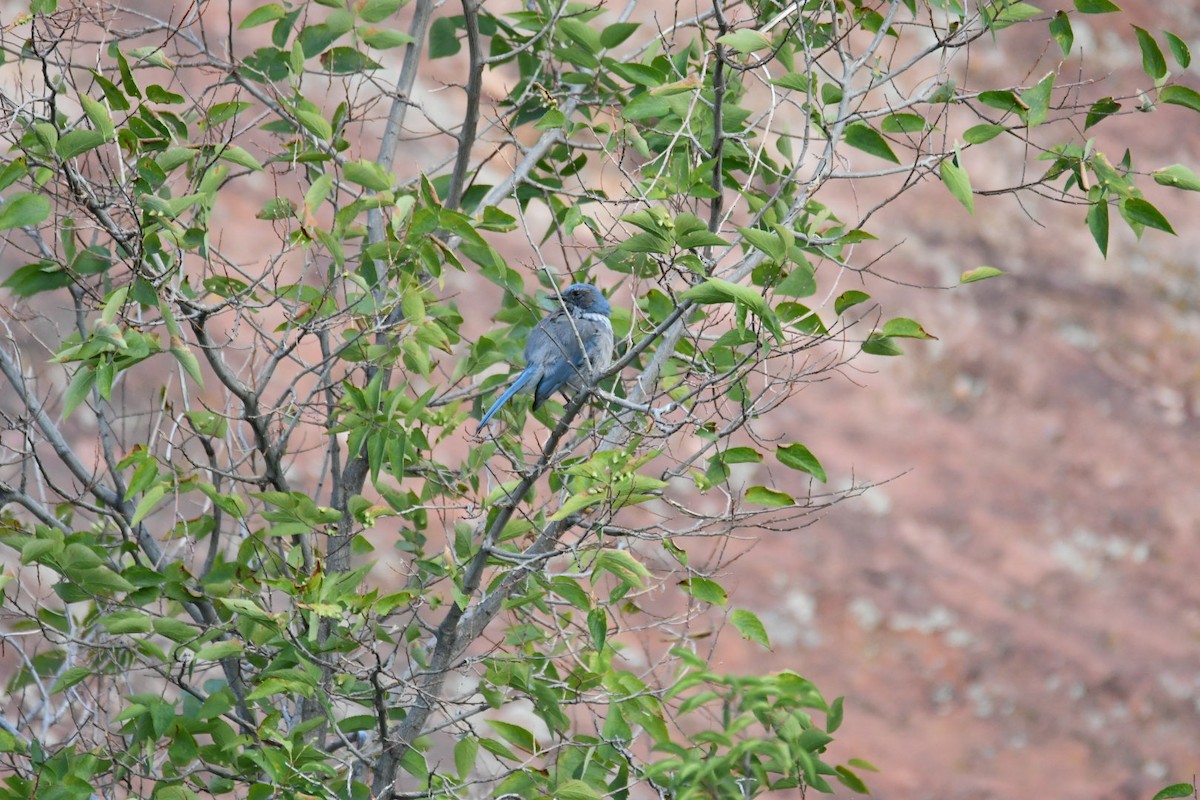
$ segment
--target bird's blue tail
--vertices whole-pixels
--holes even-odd
[[[533,372],[531,368],[527,367],[518,377],[514,383],[495,401],[482,417],[479,424],[481,430],[499,410],[516,394],[524,388],[532,376]]]

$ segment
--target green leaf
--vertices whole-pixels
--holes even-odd
[[[771,40],[765,35],[753,29],[744,28],[733,32],[725,34],[717,38],[717,42],[730,48],[741,54],[746,54],[773,46]]]
[[[730,620],[743,638],[757,643],[770,651],[771,647],[765,627],[756,615],[746,609],[735,609],[730,616]]]
[[[929,127],[928,122],[920,115],[913,113],[896,113],[885,117],[881,123],[881,130],[885,133],[901,134],[922,132]]]
[[[869,794],[869,790],[863,781],[855,774],[845,766],[839,765],[835,767],[836,776],[839,781],[848,788],[857,793],[862,794]]]
[[[403,4],[403,0],[362,0],[362,2],[354,4],[360,18],[369,23],[377,23],[382,22],[394,14]]]
[[[1196,789],[1192,784],[1186,783],[1178,783],[1164,788],[1155,794],[1152,800],[1172,800],[1176,798],[1185,798],[1192,797],[1195,793]]]
[[[787,249],[780,236],[776,233],[754,228],[741,227],[737,229],[746,240],[757,249],[769,256],[777,263],[781,263],[787,260]]]
[[[790,72],[769,81],[771,84],[798,91],[807,93],[810,87],[810,83],[807,74],[803,73]]]
[[[1064,57],[1068,55],[1073,47],[1074,35],[1068,14],[1062,10],[1058,10],[1049,24],[1049,32],[1059,45]]]
[[[35,226],[44,221],[50,215],[51,205],[49,198],[41,194],[19,193],[4,199],[0,206],[0,230],[5,230],[13,228]]]
[[[953,196],[972,214],[974,210],[972,189],[967,171],[955,163],[955,158],[947,158],[942,161],[939,169],[940,177]]]
[[[461,45],[457,33],[457,26],[455,20],[450,17],[439,17],[430,25],[429,40],[429,59],[435,59],[455,55],[460,51]]]
[[[332,125],[320,112],[304,109],[296,109],[295,114],[296,120],[308,131],[323,141],[329,141],[333,135]]]
[[[1107,257],[1107,252],[1109,236],[1109,212],[1107,200],[1101,199],[1090,207],[1086,217],[1087,224],[1095,242],[1103,256]]]
[[[864,292],[856,290],[848,290],[836,298],[834,307],[835,313],[839,316],[843,314],[849,308],[867,301],[870,299],[870,295]]]
[[[719,460],[725,464],[752,463],[761,463],[763,459],[762,454],[750,447],[741,446],[739,447],[732,447],[725,451],[719,454]]]
[[[1023,110],[1021,104],[1014,93],[1008,90],[989,90],[981,93],[978,98],[981,103],[995,109],[1005,112],[1019,112]]]
[[[690,231],[677,237],[676,244],[680,247],[686,249],[693,249],[701,247],[714,246],[720,247],[728,245],[727,241],[721,237],[705,229]]]
[[[607,612],[601,605],[589,610],[586,618],[588,630],[596,652],[602,652],[607,639],[609,620]]]
[[[844,714],[844,697],[838,697],[830,704],[827,712],[826,733],[833,734],[842,725]]]
[[[92,123],[97,132],[101,134],[106,142],[114,139],[114,124],[106,106],[102,103],[84,94],[80,94],[78,98],[88,118]]]
[[[381,64],[368,56],[356,47],[338,46],[320,53],[319,61],[323,68],[331,75],[348,75],[371,71],[381,68]]]
[[[99,131],[88,129],[79,129],[64,134],[59,140],[55,148],[56,153],[64,160],[73,158],[98,147],[107,141],[104,135]]]
[[[558,784],[554,788],[552,795],[556,800],[604,800],[604,796],[582,780],[572,779]]]
[[[1190,50],[1187,44],[1178,36],[1168,31],[1164,33],[1170,49],[1175,60],[1181,68],[1186,69],[1190,66],[1191,60]]]
[[[605,549],[598,553],[593,563],[593,578],[606,571],[625,583],[636,588],[640,588],[651,574],[648,569],[629,553],[622,550]]]
[[[84,401],[96,382],[96,370],[82,364],[74,374],[63,399],[63,416],[68,417]]]
[[[168,487],[164,484],[160,483],[151,487],[145,494],[139,502],[130,521],[130,525],[136,525],[143,520],[152,512],[165,495]]]
[[[1176,85],[1172,85],[1163,88],[1159,94],[1159,99],[1164,103],[1183,106],[1200,113],[1200,93],[1188,87]]]
[[[1151,34],[1141,27],[1134,25],[1135,34],[1141,50],[1143,69],[1148,76],[1156,80],[1165,77],[1167,70],[1166,60],[1159,46]]]
[[[864,122],[857,122],[849,125],[845,131],[845,142],[852,147],[893,163],[900,164],[899,160],[882,135]]]
[[[778,508],[795,506],[795,499],[789,494],[762,486],[751,486],[746,491],[744,497],[747,502]]]
[[[777,341],[782,340],[782,332],[777,318],[761,294],[754,289],[717,278],[707,278],[705,282],[692,287],[681,294],[679,298],[701,304],[740,303],[747,307],[762,320],[775,336]]]
[[[186,101],[182,95],[168,91],[163,87],[157,84],[151,84],[146,89],[146,99],[152,102],[166,104],[180,104]]]
[[[721,585],[709,579],[697,576],[683,580],[678,583],[686,592],[699,600],[712,605],[722,606],[727,603],[728,595]]]
[[[323,22],[322,24],[310,25],[303,28],[296,40],[304,59],[314,58],[321,54],[346,32]],[[297,69],[300,65],[294,65]]]
[[[90,594],[105,592],[131,592],[135,589],[134,585],[123,577],[107,567],[102,566],[82,573],[78,577],[78,585],[82,587]]]
[[[226,658],[238,656],[243,652],[243,644],[236,640],[226,640],[206,644],[196,652],[195,659],[199,661],[218,661]]]
[[[1177,164],[1157,170],[1152,175],[1156,183],[1170,187],[1192,191],[1200,191],[1200,177],[1187,167],[1181,164]]]
[[[373,160],[360,160],[346,163],[343,168],[344,177],[348,180],[369,189],[379,192],[387,191],[393,188],[394,181],[391,175]]]
[[[670,103],[668,98],[654,95],[647,92],[636,96],[621,110],[622,117],[631,121],[635,121],[664,116],[670,112]]]
[[[889,320],[883,325],[882,334],[889,337],[922,339],[936,339],[937,337],[931,335],[915,320],[900,317]]]
[[[1005,126],[992,124],[981,124],[972,127],[966,130],[963,135],[963,140],[970,144],[981,144],[990,140],[998,136],[1008,130]]]
[[[1037,84],[1021,94],[1021,99],[1027,108],[1025,119],[1028,126],[1032,128],[1042,124],[1047,119],[1055,78],[1055,72],[1050,72]]]
[[[1084,129],[1086,130],[1109,116],[1118,112],[1121,107],[1120,103],[1110,97],[1106,97],[1094,102],[1090,108],[1085,118]]]
[[[151,619],[147,613],[137,610],[123,610],[101,617],[99,621],[106,631],[112,634],[130,634],[149,633],[152,629]]]
[[[283,18],[286,13],[285,9],[279,3],[270,3],[254,9],[239,25],[237,29],[242,30],[251,28]]]
[[[1129,222],[1142,225],[1169,233],[1175,233],[1168,221],[1155,206],[1143,199],[1131,197],[1120,201],[1120,208],[1123,216]]]
[[[406,45],[414,41],[413,37],[401,31],[387,28],[368,27],[360,30],[358,34],[362,41],[369,46],[378,50],[384,50]]]
[[[963,272],[960,277],[960,284],[966,284],[971,283],[1002,275],[1003,271],[997,268],[989,266],[981,266]]]
[[[990,28],[997,31],[1038,16],[1044,13],[1041,9],[1028,3],[1008,0],[998,6],[989,6],[984,12],[990,19]]]
[[[890,338],[877,332],[869,335],[867,339],[862,346],[863,352],[874,355],[887,356],[898,356],[903,354],[903,350]]]
[[[536,753],[537,749],[533,734],[525,728],[515,724],[493,719],[489,719],[487,723],[501,738],[520,749],[530,753]]]
[[[622,43],[638,29],[642,23],[628,22],[618,22],[608,26],[601,32],[600,39],[600,43],[604,49],[608,49],[616,47]]]
[[[560,19],[558,26],[559,30],[569,39],[590,55],[598,54],[603,48],[599,33],[592,25],[581,20],[568,17]]]
[[[160,617],[153,620],[153,628],[156,633],[174,642],[179,643],[190,641],[199,637],[200,631],[195,627],[177,619]]]
[[[465,781],[474,769],[480,745],[478,739],[473,735],[466,735],[455,744],[454,751],[454,759],[456,771],[459,778]]]
[[[50,693],[55,694],[65,691],[81,682],[91,676],[94,672],[91,668],[83,666],[75,666],[67,669],[60,673],[51,688]]]
[[[826,472],[815,455],[804,445],[798,443],[794,443],[778,447],[776,451],[776,458],[783,464],[792,469],[804,472],[811,475],[822,482],[828,482]]]
[[[1118,12],[1122,10],[1110,0],[1075,0],[1074,4],[1078,11],[1085,14],[1100,14]]]
[[[255,171],[262,171],[263,167],[261,163],[252,155],[247,151],[240,147],[233,145],[223,145],[218,152],[221,159],[242,167]]]

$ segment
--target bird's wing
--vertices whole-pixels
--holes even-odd
[[[544,319],[531,333],[526,350],[528,364],[542,364],[542,375],[535,389],[534,408],[538,407],[555,392],[569,383],[574,383],[588,371],[589,366],[594,370],[605,366],[611,353],[611,343],[607,347],[608,352],[599,352],[604,349],[603,341],[611,342],[611,330],[605,319],[593,320],[586,317],[570,317],[566,312],[558,312]]]

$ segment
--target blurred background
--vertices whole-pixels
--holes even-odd
[[[938,183],[926,183],[871,218],[870,230],[890,252],[864,287],[893,316],[915,317],[938,340],[906,343],[903,358],[860,357],[840,377],[806,388],[773,424],[819,456],[835,489],[866,481],[875,487],[834,507],[803,530],[784,535],[762,530],[720,577],[735,607],[750,608],[766,623],[774,649],[766,654],[728,628],[712,644],[716,669],[741,673],[790,668],[813,680],[828,697],[846,696],[846,720],[830,753],[834,762],[864,757],[881,771],[863,775],[877,798],[1145,798],[1200,771],[1200,365],[1200,238],[1195,197],[1150,185],[1147,196],[1174,223],[1178,237],[1150,231],[1140,243],[1115,218],[1107,260],[1096,251],[1079,208],[979,196],[972,216]],[[1129,24],[1177,33],[1200,52],[1200,11],[1191,4],[1122,0],[1123,14],[1076,19],[1075,34],[1088,62],[1113,72],[1107,95],[1146,81]],[[1172,105],[1088,130],[1115,159],[1135,136],[1141,172],[1181,162],[1200,170],[1200,115]],[[1006,35],[971,61],[972,72],[1017,80],[1050,47],[1042,23],[1023,39]],[[462,94],[441,89],[462,79],[465,54],[432,62],[416,88],[426,115],[455,123]],[[446,292],[478,332],[499,306],[499,290],[477,276],[452,274]],[[427,122],[414,113],[397,169],[440,162],[445,138],[425,138]],[[1026,154],[1014,150],[1009,160],[969,165],[976,190],[1017,183]],[[246,196],[246,207],[221,209],[229,252],[254,257],[255,242],[237,240],[238,220],[252,218],[263,199]],[[513,236],[499,245],[535,286],[528,242]],[[1004,269],[1003,277],[951,290],[963,270],[986,264]],[[844,187],[846,210],[873,203],[865,187]],[[804,494],[809,484],[780,470],[778,489]],[[489,76],[485,88],[492,101],[504,98],[504,76]],[[232,20],[261,3],[234,0]]]

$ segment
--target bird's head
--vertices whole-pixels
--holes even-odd
[[[569,286],[562,291],[562,298],[564,303],[568,308],[573,307],[589,313],[599,313],[609,317],[611,310],[610,305],[599,289],[592,284],[578,283]]]

